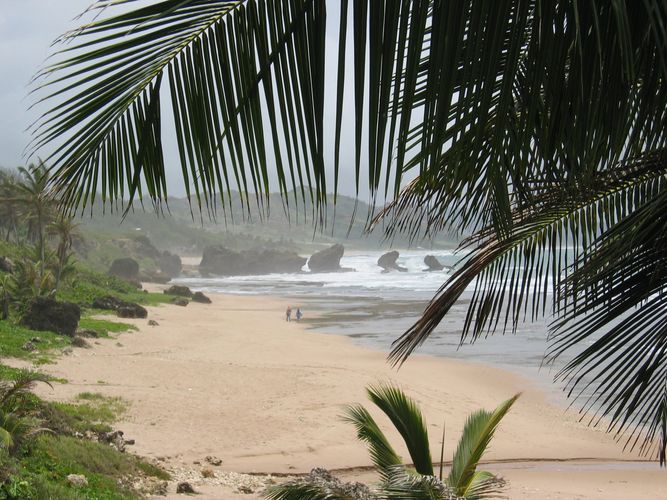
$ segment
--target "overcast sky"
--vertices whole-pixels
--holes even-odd
[[[91,0],[0,0],[0,166],[13,167],[26,163],[22,153],[29,140],[29,135],[24,131],[36,116],[26,110],[31,102],[28,98],[28,85],[33,75],[41,67],[51,50],[50,44],[62,33],[76,26],[73,19],[90,5]]]
[[[28,162],[22,154],[31,137],[25,130],[37,117],[37,112],[27,110],[32,101],[28,95],[31,78],[53,50],[51,43],[61,34],[78,26],[82,21],[75,18],[89,7],[93,0],[0,0],[0,98],[0,167],[14,167]],[[184,195],[174,137],[170,125],[166,125],[165,155],[168,172],[169,195]],[[352,167],[354,143],[352,127],[346,127],[343,133],[343,158],[346,164],[342,168],[340,187],[343,194],[354,195],[354,171]],[[332,28],[327,32],[328,46],[337,45],[337,29],[338,21],[336,9],[329,9],[328,23]],[[335,56],[327,59],[327,71],[335,76]],[[327,93],[326,106],[329,111],[334,107],[333,93]],[[351,92],[345,98],[351,107],[352,97]],[[330,134],[333,138],[333,125]]]

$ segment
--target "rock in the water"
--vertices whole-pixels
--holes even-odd
[[[427,255],[424,259],[424,263],[428,268],[424,270],[427,271],[439,271],[444,269],[444,267],[438,260],[435,256],[431,255]]]
[[[139,273],[139,264],[133,258],[121,258],[113,261],[107,274],[128,280],[137,280]]]
[[[37,297],[30,302],[26,312],[21,322],[22,325],[33,330],[51,331],[64,335],[73,336],[76,331],[80,318],[80,309],[78,305],[67,302],[61,302],[51,298],[43,297]]]
[[[210,304],[212,302],[211,299],[204,294],[200,291],[194,293],[192,297],[192,301],[195,302]]]
[[[188,494],[192,494],[196,493],[196,492],[190,483],[186,482],[181,482],[177,484],[176,493],[180,493],[181,494],[185,493]]]
[[[185,307],[186,306],[190,303],[189,302],[186,298],[180,297],[174,297],[171,301],[172,304]]]
[[[68,482],[73,486],[77,487],[81,487],[89,485],[86,476],[79,474],[69,474],[67,477]]]
[[[230,250],[221,245],[205,247],[199,267],[200,273],[204,275],[234,276],[243,275],[255,275],[277,273],[299,273],[307,260],[294,252],[273,250],[266,250],[260,251],[252,250],[241,253]]]
[[[182,285],[173,285],[167,289],[162,293],[166,294],[184,297],[192,297],[193,294],[189,287]]]
[[[316,272],[333,272],[341,270],[340,261],[344,253],[344,247],[340,244],[336,244],[332,246],[317,252],[312,255],[308,261],[308,266],[311,271]]]
[[[123,305],[117,308],[116,311],[117,316],[121,318],[147,318],[147,310],[139,304],[127,302]]]
[[[406,272],[408,268],[405,268],[397,264],[396,260],[398,259],[399,255],[398,251],[393,250],[384,254],[379,258],[377,263],[379,267],[383,268],[383,272],[397,271]]]
[[[169,276],[171,278],[177,277],[181,274],[182,268],[182,262],[180,257],[165,250],[160,257],[158,263],[161,271],[165,276]]]

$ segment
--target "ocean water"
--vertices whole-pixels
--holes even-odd
[[[354,269],[355,272],[309,273],[306,265],[301,273],[209,278],[182,278],[174,281],[200,291],[248,295],[269,295],[283,298],[295,309],[300,306],[304,314],[304,320],[314,332],[346,335],[353,338],[357,343],[387,352],[391,349],[391,344],[416,321],[430,300],[451,274],[451,269],[435,272],[425,272],[424,257],[429,254],[434,255],[446,266],[456,266],[462,256],[451,251],[410,250],[400,252],[398,264],[407,268],[407,272],[383,273],[377,262],[383,252],[348,252],[341,258],[341,266]],[[432,335],[417,352],[433,355],[489,363],[526,374],[543,382],[550,381],[558,367],[546,367],[541,364],[547,347],[547,322],[543,319],[522,323],[514,334],[496,334],[472,343],[461,344],[461,330],[473,288],[469,288]]]

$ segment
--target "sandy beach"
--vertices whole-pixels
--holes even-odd
[[[342,408],[349,403],[366,402],[364,389],[367,384],[393,381],[420,403],[430,427],[432,450],[438,450],[443,419],[446,423],[445,458],[449,461],[467,414],[481,407],[490,409],[519,391],[523,393],[495,436],[484,467],[507,478],[509,498],[660,498],[667,490],[667,476],[656,464],[626,451],[608,434],[579,422],[577,413],[556,405],[529,379],[482,364],[414,356],[398,371],[387,365],[384,353],[355,346],[347,338],[310,332],[301,323],[284,321],[286,302],[270,298],[215,295],[211,305],[192,303],[186,307],[170,305],[149,308],[149,318],[158,322],[158,326],[149,326],[146,320],[129,320],[139,329],[110,339],[102,339],[91,349],[80,349],[43,369],[69,382],[39,389],[42,396],[65,401],[86,390],[127,399],[132,407],[117,427],[137,442],[131,451],[160,461],[172,469],[189,470],[196,475],[209,455],[221,458],[223,463],[216,470],[249,473],[303,473],[316,466],[343,470],[345,478],[373,478],[365,467],[371,465],[364,446],[356,441],[353,427],[341,420]],[[237,498],[235,490],[202,480],[194,486],[204,494],[198,498]]]

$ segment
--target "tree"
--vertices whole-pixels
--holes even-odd
[[[47,228],[47,233],[58,238],[58,244],[56,250],[56,254],[57,264],[55,270],[55,290],[57,291],[63,276],[68,267],[72,255],[71,250],[74,240],[77,235],[78,224],[74,222],[73,218],[60,213],[55,220],[51,222]]]
[[[369,411],[361,405],[349,406],[345,418],[357,428],[357,437],[368,445],[370,456],[379,473],[381,481],[378,498],[410,499],[415,498],[448,499],[452,498],[472,500],[497,497],[502,491],[503,481],[488,472],[476,470],[499,424],[519,396],[515,396],[504,402],[492,412],[481,410],[470,415],[467,419],[454,455],[451,469],[447,477],[443,478],[442,460],[439,475],[435,475],[426,424],[417,404],[396,386],[367,387],[368,397],[390,420],[405,442],[413,464],[414,472],[407,467],[395,451]],[[277,486],[270,490],[267,496],[272,499],[307,498],[340,498],[336,496],[326,496],[322,490],[317,491],[317,485],[298,482]],[[299,498],[296,493],[309,493]],[[444,452],[444,439],[441,459]]]
[[[18,240],[19,210],[19,204],[16,199],[17,193],[17,186],[18,180],[15,174],[9,171],[0,170],[0,224],[5,232],[5,240],[9,242],[12,231]]]
[[[421,236],[449,227],[470,236],[464,243],[471,256],[435,297],[420,320],[395,345],[391,358],[399,364],[428,337],[470,283],[475,286],[461,340],[512,329],[527,317],[551,314],[552,359],[570,350],[575,356],[560,374],[570,382],[570,395],[587,385],[595,417],[609,417],[608,431],[629,434],[628,443],[648,453],[656,445],[662,463],[667,445],[667,262],[666,254],[667,98],[667,4],[662,0],[581,2],[573,0],[444,1],[420,0],[333,2],[339,15],[336,76],[326,74],[327,5],[324,0],[160,0],[96,19],[61,38],[67,45],[37,77],[39,91],[52,105],[35,126],[31,152],[49,146],[54,182],[70,211],[93,203],[98,187],[105,202],[148,197],[158,206],[167,196],[162,139],[163,110],[171,108],[185,188],[199,206],[215,210],[218,197],[224,207],[233,186],[265,208],[270,188],[269,171],[274,170],[286,205],[313,203],[316,220],[322,220],[331,187],[335,202],[342,159],[342,126],[355,131],[351,159],[359,189],[364,182],[374,205],[386,195],[388,203],[373,221],[388,221],[387,229]],[[132,0],[100,0],[94,7],[131,6]],[[332,89],[334,113],[324,113],[328,87]]]

